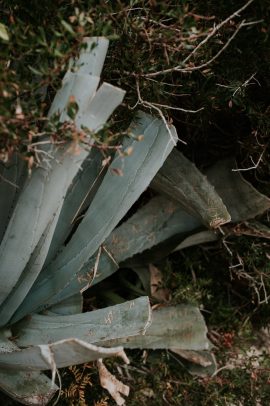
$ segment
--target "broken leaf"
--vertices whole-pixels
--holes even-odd
[[[211,345],[206,335],[207,333],[207,328],[203,318],[198,308],[190,305],[176,305],[178,306],[160,307],[153,311],[153,316],[151,325],[146,331],[145,335],[130,337],[124,339],[114,340],[102,343],[102,345],[122,345],[126,348],[157,349],[164,349],[177,348],[185,350],[205,350],[209,349]]]
[[[174,149],[167,159],[162,167],[151,183],[151,187],[176,201],[189,213],[200,219],[205,225],[211,228],[216,228],[230,221],[230,215],[221,198],[207,178],[198,170],[194,164],[178,151]]]
[[[250,183],[245,180],[235,166],[235,162],[231,159],[227,159],[218,162],[206,172],[207,177],[211,183],[215,186],[216,190],[222,199],[228,210],[231,216],[231,221],[236,222],[251,219],[261,214],[270,208],[270,199],[256,190]]]

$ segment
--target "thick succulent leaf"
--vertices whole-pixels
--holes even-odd
[[[89,130],[96,131],[100,130],[108,119],[114,110],[122,101],[125,95],[125,91],[121,89],[111,85],[107,83],[103,83],[96,92],[95,96],[91,99],[82,115],[78,115],[76,123],[82,127],[87,127]]]
[[[25,371],[25,368],[22,368],[22,371],[5,369],[0,368],[0,389],[16,400],[24,404],[31,405],[35,405],[46,404],[54,394],[58,388],[47,376],[35,371],[31,372]],[[13,341],[10,341],[11,333],[8,329],[4,330],[0,330],[0,355],[9,355],[12,353],[16,354],[20,351]]]
[[[145,266],[143,267],[136,267],[132,268],[132,271],[134,271],[138,277],[140,281],[145,292],[150,296],[151,292],[151,277],[149,269],[149,266]]]
[[[14,154],[12,158],[11,162],[8,166],[2,165],[0,167],[0,197],[1,195],[0,204],[0,242],[2,239],[6,229],[20,191],[23,185],[26,178],[26,169],[25,162],[19,158],[17,154]]]
[[[85,290],[87,287],[95,285],[114,273],[118,268],[118,264],[154,246],[176,234],[185,234],[200,226],[200,222],[179,208],[177,204],[161,196],[154,198],[139,210],[130,218],[113,231],[104,244],[101,253],[93,256],[80,271],[76,274],[65,288],[57,295],[52,299],[56,302],[60,301],[79,290]]]
[[[62,87],[57,93],[51,106],[49,113],[49,117],[55,114],[58,114],[61,122],[67,121],[71,120],[67,113],[67,108],[69,104],[71,95],[73,96],[78,106],[78,112],[76,118],[79,119],[86,110],[88,104],[92,98],[95,93],[99,83],[100,78],[78,73],[67,72],[62,82]]]
[[[211,228],[216,228],[230,221],[230,216],[222,200],[208,180],[196,167],[193,163],[188,160],[185,156],[175,149],[174,149],[167,159],[162,167],[151,183],[151,187],[160,192],[164,193],[171,198],[177,201],[186,211],[200,219],[202,223]]]
[[[104,37],[87,37],[83,39],[83,48],[82,48],[78,58],[72,61],[70,68],[74,71],[78,71],[81,73],[93,76],[100,76],[105,59],[107,52],[109,44],[109,40]]]
[[[144,206],[140,209],[129,219],[113,231],[113,232],[106,241],[104,245],[117,261],[119,263],[154,246],[176,234],[189,232],[200,225],[198,221],[178,207],[176,203],[161,196],[157,196],[152,199]]]
[[[180,362],[187,370],[191,375],[202,377],[212,376],[217,370],[217,365],[215,357],[213,353],[209,351],[194,351],[186,350],[172,349],[173,353],[177,354],[177,358]]]
[[[143,336],[128,337],[124,339],[111,340],[107,342],[103,342],[103,345],[109,346],[114,345],[121,345],[125,348],[129,348],[133,349],[137,348],[146,349],[165,349],[178,348],[184,350],[206,350],[210,348],[210,343],[207,338],[207,329],[203,318],[198,308],[190,305],[177,305],[179,306],[163,307],[159,308],[153,311],[153,316],[152,323]]]
[[[23,301],[28,293],[40,272],[45,261],[57,222],[60,213],[61,205],[57,211],[56,215],[49,221],[49,223],[41,237],[30,258],[28,263],[25,268],[17,283],[9,295],[0,308],[0,326],[4,326],[7,323],[19,306]]]
[[[102,341],[136,335],[144,333],[151,321],[151,310],[148,297],[141,297],[132,301],[98,310],[74,315],[55,316],[34,314],[28,319],[23,320],[13,327],[13,334],[18,335],[17,345],[24,347],[34,345],[45,344],[73,337],[84,341],[88,343],[94,343],[99,342],[101,346]]]
[[[100,76],[107,52],[109,41],[103,37],[93,37],[83,39],[83,48],[78,58],[70,62],[70,69],[63,78],[62,87],[57,93],[49,112],[49,116],[57,113],[61,115],[61,122],[68,118],[66,114],[66,108],[69,102],[69,96],[74,96],[79,107],[78,116],[80,118],[82,114],[86,109],[98,86]]]
[[[173,251],[177,251],[193,246],[201,244],[218,240],[218,234],[215,232],[211,230],[204,230],[206,231],[201,231],[191,235],[184,239]]]
[[[102,358],[117,356],[123,357],[123,347],[108,348],[98,347],[80,340],[72,338],[59,341],[51,344],[35,346],[18,351],[9,353],[4,353],[0,354],[0,369],[19,370],[27,371],[36,370],[44,370],[60,368],[92,361]]]
[[[0,302],[1,304],[14,287],[19,279],[20,275],[27,264],[37,244],[40,240],[50,221],[56,215],[62,204],[67,189],[71,181],[78,170],[82,159],[87,154],[84,150],[80,156],[72,156],[65,153],[55,153],[61,164],[54,159],[51,163],[51,167],[46,169],[38,168],[32,174],[20,196],[8,226],[0,248],[0,259],[1,263],[0,274],[1,285],[0,290]]]
[[[68,187],[79,169],[81,164],[89,153],[85,150],[81,150],[79,155],[74,156],[68,153],[68,146],[62,150],[58,150],[52,146],[45,145],[43,149],[45,154],[49,153],[53,158],[49,164],[44,168],[36,168],[21,194],[12,216],[0,247],[0,258],[1,262],[0,277],[1,282],[0,295],[0,304],[4,301],[16,284],[34,249],[37,243],[41,239],[42,235],[49,223],[50,219],[54,217],[61,206]],[[99,113],[97,122],[93,118],[91,129],[94,131],[104,123],[115,107],[114,105],[104,114]],[[56,98],[55,106],[62,112],[65,107],[66,100],[63,97],[59,99]],[[97,101],[100,101],[100,96],[97,95]],[[88,98],[93,98],[91,93]],[[95,51],[98,53],[98,46]],[[26,234],[28,238],[24,238]]]
[[[63,245],[67,237],[72,230],[77,218],[89,205],[99,186],[104,176],[106,171],[101,169],[102,167],[102,155],[97,149],[93,148],[90,153],[89,157],[84,162],[81,169],[73,181],[67,192],[53,237],[48,254],[46,258],[45,267],[49,264]]]
[[[53,306],[48,310],[44,312],[47,315],[71,315],[78,314],[82,312],[83,304],[83,298],[80,292],[78,292],[72,296]]]
[[[79,273],[74,275],[68,282],[65,287],[59,290],[59,292],[48,301],[46,306],[61,302],[67,298],[71,297],[76,292],[80,291],[82,293],[91,286],[108,277],[119,269],[119,265],[115,261],[112,255],[102,251],[98,251],[96,255],[92,256],[85,266],[84,265]],[[17,321],[19,318],[19,314],[14,320]]]
[[[69,154],[70,149],[69,146],[65,146],[64,150],[58,150],[52,146],[52,151],[49,151],[53,157],[49,165],[45,168],[39,168],[35,170],[22,193],[14,211],[1,245],[0,250],[1,267],[0,272],[0,280],[2,281],[0,291],[0,305],[5,299],[17,283],[37,244],[40,240],[49,223],[61,208],[65,194],[73,179],[79,170],[82,163],[89,153],[82,148],[79,155]],[[88,104],[85,111],[86,123],[81,119],[82,124],[87,125],[89,121],[88,115],[91,115],[91,130],[95,131],[103,125],[104,125],[108,117],[123,98],[124,91],[108,85],[104,85],[107,90],[105,92],[106,100],[103,99],[104,95],[104,87],[101,87]],[[65,107],[60,99],[60,111]],[[100,108],[96,117],[93,115],[97,110],[98,105]],[[48,154],[48,146],[45,146],[43,151]],[[104,106],[100,106],[102,99]],[[30,238],[24,238],[26,234]],[[88,110],[93,108],[93,112]],[[8,271],[12,268],[12,272]],[[17,255],[13,254],[15,251]]]
[[[107,172],[101,185],[83,219],[70,241],[65,248],[49,266],[43,274],[41,279],[37,281],[35,285],[15,316],[16,320],[40,307],[41,304],[53,304],[52,298],[61,292],[76,273],[82,269],[133,204],[148,185],[172,149],[174,144],[163,121],[140,112],[139,120],[131,126],[131,130],[134,135],[141,135],[141,124],[145,125],[145,120],[148,124],[144,131],[144,139],[140,142],[133,138],[128,140],[127,146],[133,148],[133,154],[124,158],[116,157]],[[114,172],[124,163],[123,176],[116,176]],[[177,135],[173,126],[170,131]]]
[[[26,405],[46,405],[51,399],[59,388],[45,375],[37,371],[21,371],[5,369],[0,369],[0,389],[7,394],[16,401]]]
[[[251,219],[261,214],[270,208],[270,199],[257,191],[254,187],[243,178],[239,171],[234,171],[235,167],[235,162],[231,159],[227,159],[219,162],[209,169],[206,173],[209,180],[215,187],[219,195],[220,195],[230,214],[232,222],[236,222]]]

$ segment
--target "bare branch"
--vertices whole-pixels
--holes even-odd
[[[260,155],[256,163],[255,164],[252,157],[250,157],[250,158],[253,164],[253,166],[246,168],[232,169],[233,172],[247,171],[257,169],[259,165],[262,160],[265,150],[265,148]]]
[[[183,64],[186,64],[189,60],[205,43],[209,41],[209,39],[213,37],[219,30],[231,20],[235,17],[238,17],[240,13],[246,9],[254,0],[249,0],[246,4],[228,17],[219,24],[212,29],[212,30],[207,37],[198,44],[195,48],[188,56],[183,62]]]
[[[160,107],[167,109],[175,110],[184,112],[189,113],[198,113],[200,111],[204,110],[204,107],[201,108],[197,110],[190,110],[178,107],[175,107],[167,105],[156,103],[151,103],[152,105]]]
[[[175,67],[163,70],[142,75],[144,77],[154,77],[163,74],[165,74],[177,71],[178,72],[192,72],[203,68],[209,65],[220,56],[221,53],[226,49],[242,27],[251,24],[242,21],[234,33],[229,39],[219,52],[212,58],[207,62],[199,66],[183,68],[183,64],[184,65],[196,54],[198,50],[210,40],[220,29],[234,18],[239,17],[240,13],[244,11],[254,0],[249,0],[248,2],[229,16],[219,24],[213,27],[211,31],[193,50],[183,61],[182,63]],[[259,22],[255,21],[254,24]]]
[[[189,67],[183,68],[181,68],[181,65],[175,67],[160,71],[143,75],[141,76],[148,77],[152,77],[172,72],[177,72],[186,73],[195,71],[200,70],[208,66],[218,58],[230,44],[235,37],[243,26],[244,26],[245,20],[243,20],[238,26],[232,35],[227,41],[222,48],[218,51],[216,55],[214,55],[211,59],[204,63],[198,66]]]
[[[160,108],[156,106],[149,102],[143,100],[141,96],[138,77],[136,80],[136,86],[138,98],[137,104],[135,105],[140,104],[146,107],[151,109],[155,109],[159,114],[169,134],[174,145],[176,145],[176,142],[172,134],[171,130],[163,113]],[[185,143],[184,141],[180,140],[181,142]]]

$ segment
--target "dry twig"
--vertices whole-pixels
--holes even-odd
[[[183,67],[197,52],[200,48],[208,42],[220,29],[234,18],[239,17],[240,13],[246,9],[254,0],[249,0],[246,4],[233,13],[219,24],[216,26],[214,26],[210,33],[198,44],[188,56],[184,59],[182,63],[177,66],[159,71],[146,74],[141,76],[148,77],[154,77],[160,75],[162,75],[173,72],[179,72],[183,73],[188,72],[192,72],[207,67],[221,55],[238,33],[240,29],[248,24],[244,20],[239,24],[237,28],[232,35],[224,45],[217,53],[217,54],[208,61],[200,65],[191,67]]]

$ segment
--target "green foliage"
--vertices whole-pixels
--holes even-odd
[[[76,54],[83,36],[106,35],[113,40],[104,74],[105,79],[126,89],[128,94],[124,105],[117,116],[117,127],[126,128],[133,113],[130,109],[137,101],[136,79],[144,101],[195,110],[204,107],[202,111],[194,115],[179,111],[162,109],[166,117],[173,117],[178,128],[180,136],[188,142],[185,152],[201,163],[228,155],[241,141],[242,159],[248,160],[247,156],[254,148],[255,162],[262,151],[256,140],[265,145],[269,128],[269,120],[267,96],[269,92],[269,80],[267,59],[269,34],[267,30],[270,6],[263,0],[253,2],[240,16],[248,22],[258,21],[258,23],[244,27],[216,61],[203,70],[192,73],[170,73],[149,79],[142,75],[179,65],[211,30],[213,25],[223,20],[243,5],[243,2],[217,2],[185,1],[180,7],[171,2],[139,0],[126,2],[103,2],[75,0],[68,3],[60,1],[41,2],[3,1],[1,5],[3,20],[9,34],[9,40],[1,45],[1,91],[4,102],[1,106],[2,159],[6,159],[15,148],[25,152],[26,156],[33,155],[30,147],[32,138],[44,128],[44,121],[60,78],[65,71],[70,56]],[[236,17],[195,54],[188,66],[197,65],[208,61],[221,47],[236,28],[240,18]],[[49,135],[56,136],[56,131],[47,130]]]

